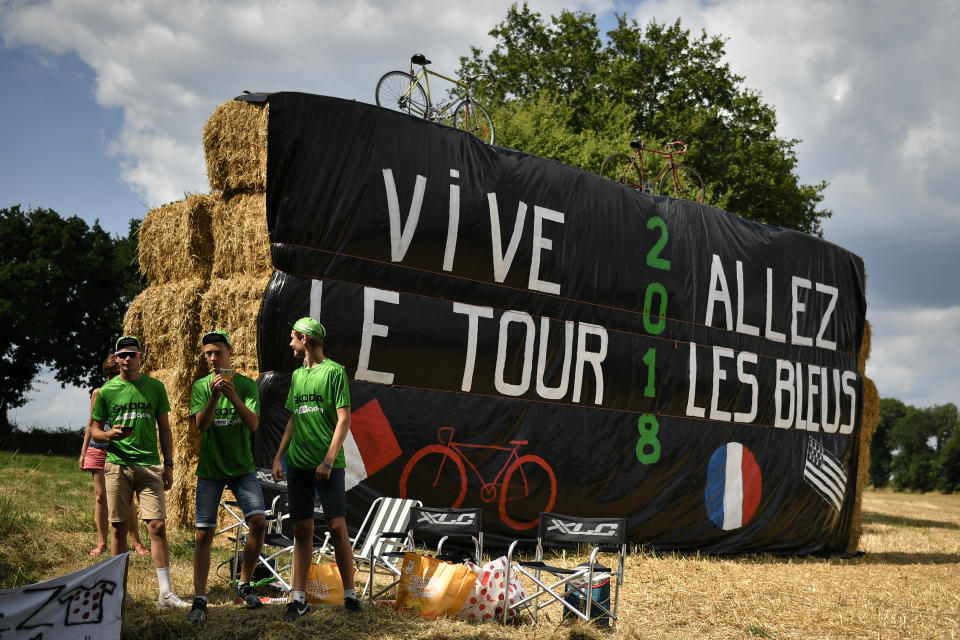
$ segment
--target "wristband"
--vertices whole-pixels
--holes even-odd
[[[322,460],[321,463],[323,466],[331,470],[333,469],[332,465],[328,464],[327,464],[325,460]]]

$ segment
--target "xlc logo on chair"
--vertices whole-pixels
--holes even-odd
[[[620,526],[618,523],[600,523],[589,529],[584,529],[584,523],[578,522],[564,522],[558,519],[550,519],[550,523],[546,531],[557,531],[563,534],[569,535],[594,536],[608,536],[613,537],[618,535]]]
[[[418,511],[418,525],[434,525],[471,527],[475,524],[476,518],[476,513],[464,513],[456,515],[455,518],[453,514],[445,513],[431,513],[422,511]]]

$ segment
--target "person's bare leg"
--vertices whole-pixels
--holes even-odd
[[[266,523],[264,515],[257,514],[250,517],[247,521],[249,530],[244,547],[240,581],[243,582],[250,582],[255,568],[262,550],[265,535]],[[310,535],[312,539],[312,530]],[[312,555],[312,546],[310,552]]]
[[[108,544],[107,533],[109,529],[107,510],[105,479],[103,470],[93,470],[92,472],[95,495],[95,521],[99,543],[90,552],[91,556],[101,555],[107,548]]]
[[[127,540],[127,522],[115,522],[110,524],[112,525],[111,552],[114,556],[119,555],[128,551]]]
[[[313,550],[314,521],[312,517],[294,523],[294,551],[293,574],[293,591],[305,591],[306,582]]]
[[[131,495],[130,514],[130,518],[128,521],[128,532],[133,542],[134,549],[138,555],[144,556],[150,553],[148,549],[143,545],[139,533],[138,511],[133,501],[133,497]]]
[[[354,560],[347,527],[344,517],[330,519],[329,527],[334,548],[336,561],[340,572],[344,589],[353,589],[355,580],[354,571]]]
[[[152,559],[156,568],[164,568],[169,566],[169,556],[165,524],[164,520],[153,519],[146,522],[147,528],[150,534],[151,544],[151,553]],[[127,523],[122,523],[125,528]]]
[[[207,583],[210,566],[211,552],[211,548],[214,535],[214,529],[210,528],[196,528],[196,540],[193,558],[194,584],[194,592],[195,596],[206,596]],[[246,570],[246,557],[244,560],[245,565],[243,570]]]

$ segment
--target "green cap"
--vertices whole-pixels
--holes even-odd
[[[201,340],[202,345],[205,345],[213,343],[225,343],[228,347],[232,348],[232,344],[228,334],[226,331],[219,330],[215,330],[204,334]]]
[[[127,350],[135,350],[139,352],[142,351],[140,342],[135,336],[122,336],[115,342],[115,353]]]
[[[325,339],[326,331],[322,324],[309,317],[303,317],[296,321],[293,326],[294,330],[305,335],[318,339]]]

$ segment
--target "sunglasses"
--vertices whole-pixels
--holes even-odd
[[[125,351],[123,352],[119,352],[114,355],[118,359],[125,359],[137,356],[140,353],[136,352]]]

